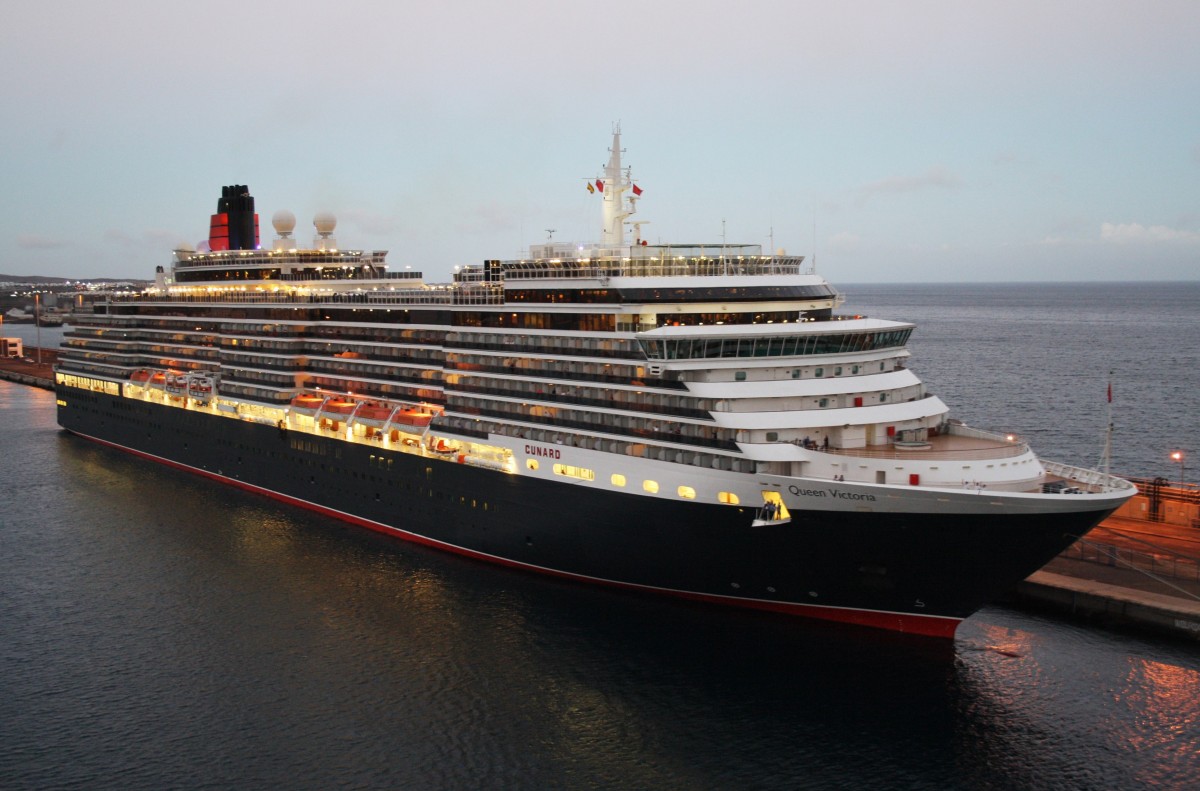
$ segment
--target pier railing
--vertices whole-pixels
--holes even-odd
[[[1149,573],[1159,577],[1196,581],[1200,583],[1200,567],[1196,559],[1182,556],[1145,552],[1081,539],[1060,553],[1060,557],[1115,567],[1132,569]]]

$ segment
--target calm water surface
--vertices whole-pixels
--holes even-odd
[[[0,635],[0,785],[7,789],[326,788],[787,788],[1054,789],[1193,788],[1200,776],[1200,648],[1190,644],[1111,634],[1000,608],[987,608],[966,622],[950,645],[782,618],[718,610],[559,583],[403,544],[129,457],[63,434],[55,427],[52,394],[0,381]],[[1074,384],[1089,411],[1108,359],[1141,359],[1141,374],[1115,378],[1116,405],[1133,400],[1139,422],[1176,424],[1144,399],[1161,364],[1132,353],[1131,318],[1097,351],[1072,337],[1069,327],[1099,337],[1097,327],[1046,318],[1045,310],[1065,310],[1061,298],[992,297],[955,321],[956,299],[875,286],[849,288],[853,310],[920,321],[912,366],[967,421],[1002,428],[1017,422],[1041,429],[1048,414],[1078,440],[1049,431],[1034,443],[1047,455],[1088,457],[1090,420],[1044,406],[1060,397],[1059,377]],[[1129,431],[1129,466],[1157,459],[1150,434]],[[966,383],[936,354],[955,353],[979,381]],[[1196,380],[1177,395],[1195,418]],[[1003,363],[986,357],[1010,349]]]

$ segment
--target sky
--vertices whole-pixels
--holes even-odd
[[[599,239],[600,201],[585,188],[607,160],[613,124],[620,123],[625,160],[643,191],[638,214],[649,242],[744,242],[816,257],[818,271],[833,282],[1195,280],[1200,266],[1200,5],[1194,0],[877,2],[656,0],[460,2],[310,2],[112,0],[106,3],[45,0],[7,4],[0,39],[0,272],[21,275],[150,278],[178,243],[204,240],[223,185],[248,184],[268,243],[275,211],[293,211],[300,239],[310,239],[312,215],[332,211],[341,248],[389,250],[392,267],[423,271],[428,282],[445,282],[456,265],[521,257],[531,242]]]

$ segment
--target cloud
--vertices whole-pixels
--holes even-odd
[[[910,176],[895,176],[868,184],[859,189],[858,198],[860,205],[876,195],[902,194],[932,189],[956,189],[962,186],[963,182],[958,176],[942,166],[934,166],[923,174]]]
[[[58,239],[32,234],[19,234],[17,237],[17,243],[19,247],[27,249],[56,249],[68,246],[68,242]]]
[[[1200,234],[1194,231],[1175,229],[1160,225],[1144,226],[1138,223],[1102,223],[1100,231],[1100,241],[1120,244],[1125,243],[1200,242]]]

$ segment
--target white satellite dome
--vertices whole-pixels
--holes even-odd
[[[277,234],[281,236],[286,236],[294,230],[296,223],[295,215],[291,211],[285,210],[281,210],[274,213],[272,217],[272,224]]]
[[[327,236],[333,233],[337,223],[336,218],[331,212],[325,211],[321,211],[316,214],[313,219],[313,224],[318,234]]]

